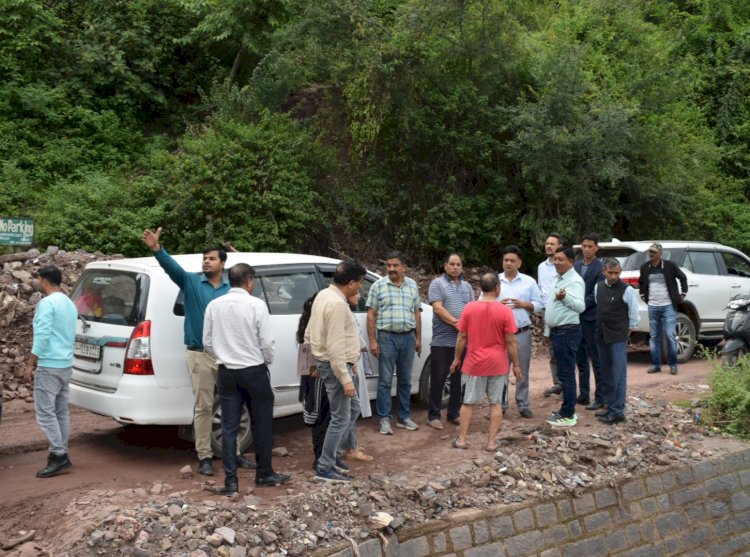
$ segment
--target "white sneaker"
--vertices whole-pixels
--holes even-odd
[[[390,419],[386,417],[382,417],[384,418],[380,418],[380,428],[379,432],[383,435],[392,435],[393,433],[390,421]]]
[[[419,426],[410,418],[408,417],[404,419],[398,419],[397,423],[397,427],[406,429],[410,431],[418,430]]]

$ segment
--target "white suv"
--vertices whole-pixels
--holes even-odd
[[[181,293],[153,257],[95,262],[87,265],[71,295],[82,317],[78,321],[70,399],[71,403],[124,424],[154,424],[191,426],[193,418],[193,395],[185,361],[183,338],[184,311]],[[276,344],[276,355],[270,369],[272,387],[275,395],[274,418],[302,412],[298,397],[296,332],[303,304],[310,296],[330,283],[338,260],[310,255],[270,253],[229,253],[226,267],[241,262],[250,263],[256,270],[255,295],[268,305]],[[412,391],[427,401],[429,385],[429,350],[431,335],[432,308],[422,304],[422,355],[415,358],[412,376]],[[380,277],[369,271],[362,284],[360,305],[355,312],[364,332],[366,328],[366,300],[370,287]],[[183,269],[200,273],[202,254],[174,256]],[[220,409],[217,395],[212,440],[214,454],[221,455]],[[246,412],[241,427],[240,435],[244,450],[252,441]],[[375,399],[377,378],[373,376],[367,380],[371,398]],[[377,360],[368,354],[370,369],[377,370]],[[184,436],[192,430],[181,428]]]
[[[648,260],[647,250],[652,243],[657,242],[663,245],[663,257],[678,264],[687,277],[688,291],[686,298],[679,304],[677,318],[678,362],[684,362],[692,356],[697,340],[712,342],[721,340],[728,301],[739,294],[750,295],[750,258],[736,249],[715,243],[696,241],[669,241],[659,240],[637,241],[614,241],[600,243],[597,258],[616,257],[623,263],[622,280],[637,289],[640,266]],[[641,318],[632,342],[647,339],[649,330],[648,312],[646,303],[640,302]]]

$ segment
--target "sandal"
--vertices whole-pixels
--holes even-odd
[[[499,448],[497,445],[493,447],[486,447],[485,450],[490,453],[496,453]]]
[[[356,449],[349,451],[344,454],[344,458],[357,461],[364,462],[369,462],[375,459],[374,457],[365,453],[362,449],[358,447]]]
[[[452,447],[458,449],[468,449],[468,444],[464,444],[462,445],[458,443],[458,438],[454,438],[451,443]]]

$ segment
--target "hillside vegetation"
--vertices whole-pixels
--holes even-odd
[[[35,217],[38,244],[137,255],[145,253],[138,236],[144,227],[164,226],[164,244],[172,251],[194,251],[227,240],[240,250],[308,251],[332,255],[331,248],[368,260],[395,246],[423,265],[434,264],[446,250],[459,250],[473,264],[496,264],[498,249],[512,242],[539,253],[546,232],[553,229],[573,238],[594,230],[604,238],[684,238],[714,240],[750,251],[750,3],[744,0],[561,0],[141,0],[4,0],[0,5],[0,215]]]

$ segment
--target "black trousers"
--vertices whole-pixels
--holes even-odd
[[[220,397],[222,414],[222,455],[225,474],[225,484],[237,484],[237,470],[236,447],[243,402],[249,409],[251,420],[251,429],[256,450],[256,478],[263,478],[273,474],[271,459],[274,397],[270,382],[270,373],[266,364],[239,369],[229,369],[219,364],[217,385]]]
[[[448,347],[432,346],[431,351],[430,402],[428,416],[428,420],[440,419],[443,393],[443,389],[447,379],[450,381],[450,392],[447,413],[448,421],[459,417],[461,404],[461,372],[457,371],[448,378],[450,367],[454,357],[455,347]]]

